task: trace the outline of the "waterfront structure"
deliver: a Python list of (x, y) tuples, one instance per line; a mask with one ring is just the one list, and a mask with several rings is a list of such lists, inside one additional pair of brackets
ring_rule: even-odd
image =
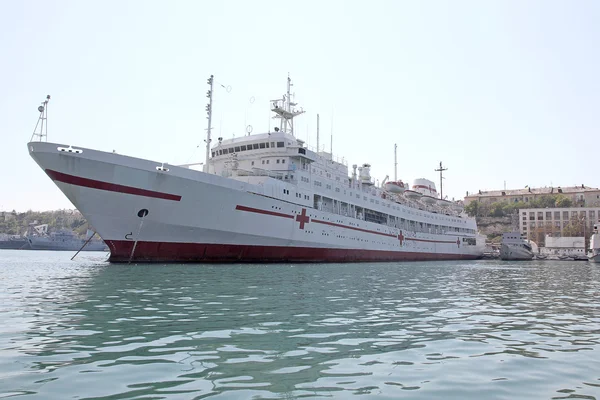
[(554, 237), (547, 235), (545, 239), (545, 246), (540, 248), (540, 254), (553, 257), (586, 258), (586, 253), (585, 241), (584, 237)]
[(600, 222), (600, 207), (571, 207), (567, 208), (537, 208), (519, 209), (518, 213), (519, 217), (519, 229), (522, 235), (536, 242), (540, 246), (544, 244), (546, 235), (550, 235), (554, 237), (573, 236), (580, 236), (588, 239), (593, 232), (594, 224)]

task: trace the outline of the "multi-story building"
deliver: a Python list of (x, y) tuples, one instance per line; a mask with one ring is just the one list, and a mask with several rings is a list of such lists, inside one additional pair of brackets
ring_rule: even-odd
[(489, 204), (499, 202), (520, 202), (529, 203), (545, 195), (563, 195), (571, 200), (574, 206), (581, 207), (600, 207), (600, 189), (582, 185), (580, 186), (564, 187), (524, 188), (524, 189), (481, 191), (469, 194), (464, 198), (465, 206), (475, 200), (485, 204)]
[(520, 232), (526, 237), (534, 241), (540, 245), (544, 243), (545, 235), (550, 235), (554, 237), (571, 236), (585, 236), (586, 240), (591, 236), (594, 224), (600, 222), (600, 207), (571, 207), (569, 208), (539, 208), (519, 209), (519, 224)]

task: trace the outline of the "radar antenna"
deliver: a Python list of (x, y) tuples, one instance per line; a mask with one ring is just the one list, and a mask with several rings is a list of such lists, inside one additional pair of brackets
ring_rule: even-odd
[(280, 99), (271, 100), (272, 106), (271, 110), (276, 114), (273, 118), (280, 119), (280, 131), (294, 134), (293, 118), (305, 112), (302, 108), (298, 109), (295, 109), (296, 103), (292, 102), (291, 87), (292, 86), (291, 79), (288, 74), (287, 83), (287, 93)]
[(40, 114), (30, 141), (34, 141), (34, 137), (38, 137), (40, 142), (43, 141), (47, 141), (47, 113), (48, 103), (51, 97), (50, 95), (47, 95), (45, 100), (41, 104), (38, 108)]

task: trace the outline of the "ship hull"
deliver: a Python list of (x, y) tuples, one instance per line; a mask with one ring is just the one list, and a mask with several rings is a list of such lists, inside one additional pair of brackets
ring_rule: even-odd
[(15, 250), (20, 249), (29, 249), (29, 243), (24, 239), (22, 240), (12, 240), (0, 241), (0, 249), (11, 249)]
[(534, 256), (533, 252), (525, 248), (518, 246), (502, 244), (500, 251), (500, 260), (521, 261), (527, 261), (532, 260)]
[(280, 199), (267, 187), (157, 162), (86, 149), (77, 149), (70, 152), (57, 150), (67, 146), (32, 141), (28, 146), (32, 157), (94, 227), (109, 248), (111, 262), (336, 262), (448, 260), (481, 258), (485, 241), (477, 239), (477, 245), (465, 246), (461, 235), (415, 233), (311, 208)]

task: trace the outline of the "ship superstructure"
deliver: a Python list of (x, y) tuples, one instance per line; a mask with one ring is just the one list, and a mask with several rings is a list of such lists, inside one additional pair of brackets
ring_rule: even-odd
[[(351, 174), (347, 163), (326, 152), (313, 150), (294, 135), (294, 118), (303, 113), (292, 100), (290, 92), (291, 81), (289, 77), (287, 94), (269, 104), (280, 124), (274, 131), (228, 139), (219, 138), (213, 146), (207, 137), (208, 159), (203, 171), (84, 148), (38, 141), (28, 143), (30, 154), (93, 226), (111, 250), (110, 261), (203, 262), (275, 262), (292, 261), (315, 262), (456, 259), (470, 259), (482, 257), (486, 239), (477, 233), (476, 221), (463, 214), (461, 204), (434, 197), (435, 185), (430, 192), (390, 189), (390, 185), (376, 185), (370, 174), (370, 164), (353, 165)], [(425, 196), (435, 200), (420, 201)]]

